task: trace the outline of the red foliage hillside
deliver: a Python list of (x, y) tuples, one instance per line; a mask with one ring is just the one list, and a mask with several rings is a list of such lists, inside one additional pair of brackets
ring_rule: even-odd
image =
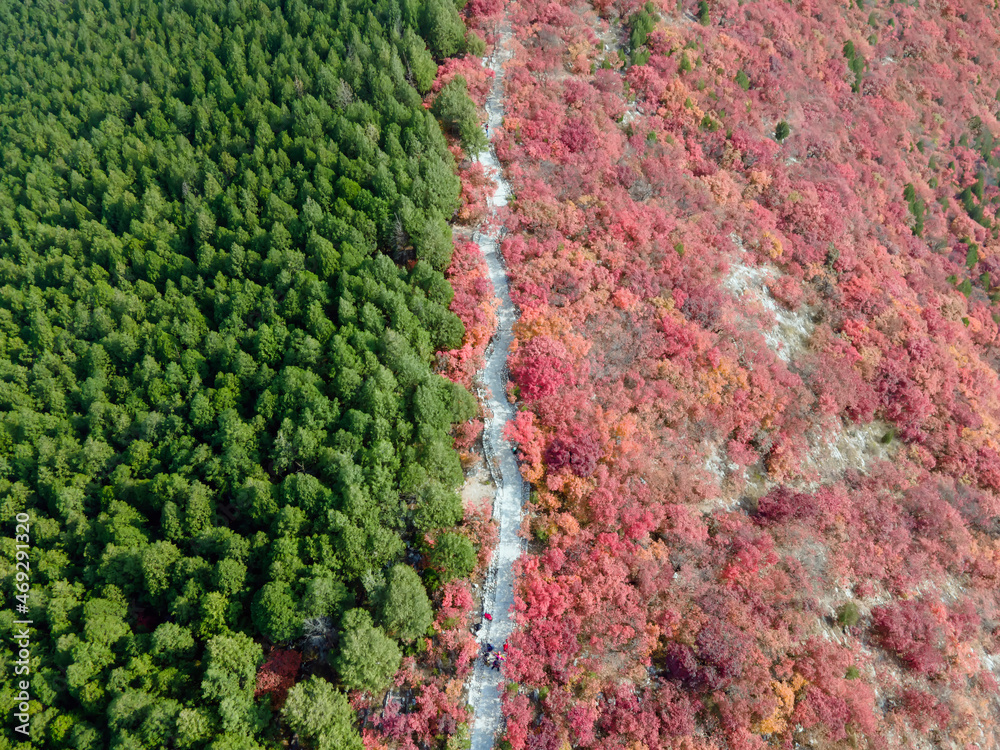
[(507, 739), (512, 748), (685, 748), (842, 747), (995, 746), (999, 714), (994, 656), (1000, 632), (1000, 384), (996, 373), (1000, 258), (996, 210), (1000, 12), (973, 0), (878, 3), (823, 0), (646, 4), (649, 30), (641, 23), (639, 2), (519, 2), (510, 7), (517, 46), (507, 77), (507, 116), (498, 146), (514, 190), (504, 248), (521, 317), (511, 371), (522, 410), (511, 431), (534, 489), (531, 528), (544, 551), (524, 559), (508, 676), (518, 687), (506, 693)]

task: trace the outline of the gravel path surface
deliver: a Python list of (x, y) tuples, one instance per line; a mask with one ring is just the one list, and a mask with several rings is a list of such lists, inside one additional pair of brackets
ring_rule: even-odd
[[(497, 188), (489, 200), (490, 216), (473, 238), (480, 248), (488, 267), (490, 280), (500, 304), (497, 312), (498, 326), (486, 355), (486, 363), (481, 377), (486, 390), (480, 395), (491, 416), (486, 422), (484, 433), (484, 453), (497, 488), (492, 516), (499, 522), (499, 542), (493, 554), (484, 589), (484, 612), (492, 614), (492, 621), (485, 620), (477, 638), (484, 648), (488, 642), (500, 651), (515, 625), (511, 611), (513, 603), (513, 565), (525, 547), (519, 535), (522, 507), (530, 489), (522, 477), (510, 444), (503, 436), (504, 427), (515, 414), (515, 407), (506, 399), (507, 359), (513, 336), (512, 327), (517, 318), (517, 312), (510, 298), (508, 280), (499, 246), (503, 229), (495, 219), (497, 208), (507, 205), (510, 190), (492, 146), (477, 156)], [(485, 665), (480, 657), (469, 683), (469, 701), (475, 711), (470, 750), (489, 750), (494, 747), (495, 733), (501, 724), (500, 691), (501, 674)], [(503, 64), (511, 57), (507, 45), (512, 35), (506, 21), (500, 32), (493, 56), (483, 61), (495, 74), (494, 83), (486, 104), (488, 119), (487, 134), (491, 139), (503, 119)]]

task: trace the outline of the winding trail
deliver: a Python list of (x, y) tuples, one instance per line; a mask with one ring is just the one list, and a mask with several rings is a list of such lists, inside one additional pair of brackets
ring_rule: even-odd
[[(515, 408), (506, 398), (507, 359), (513, 336), (513, 325), (518, 316), (510, 297), (508, 280), (499, 246), (503, 228), (496, 220), (498, 208), (507, 205), (511, 190), (504, 177), (494, 149), (491, 145), (477, 156), (496, 188), (489, 200), (490, 214), (473, 237), (484, 256), (495, 295), (499, 301), (497, 313), (498, 326), (487, 352), (482, 378), (484, 389), (480, 397), (491, 417), (487, 418), (484, 433), (485, 459), (497, 489), (494, 501), (493, 517), (499, 522), (499, 542), (493, 554), (485, 583), (483, 599), (484, 612), (492, 614), (492, 621), (485, 620), (477, 638), (481, 644), (491, 643), (499, 651), (515, 626), (511, 611), (514, 598), (513, 565), (524, 549), (523, 541), (518, 535), (521, 523), (522, 506), (528, 495), (528, 485), (523, 479), (510, 444), (503, 436), (504, 426), (515, 416)], [(489, 750), (494, 747), (494, 736), (501, 723), (500, 688), (501, 675), (478, 659), (469, 683), (469, 701), (475, 712), (471, 738), (471, 750)], [(494, 83), (486, 102), (487, 136), (490, 140), (503, 121), (504, 64), (512, 56), (507, 45), (512, 35), (509, 23), (505, 19), (492, 56), (483, 61), (494, 73)]]

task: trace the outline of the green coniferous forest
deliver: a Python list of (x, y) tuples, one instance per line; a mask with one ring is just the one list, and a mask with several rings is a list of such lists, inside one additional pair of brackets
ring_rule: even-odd
[[(461, 520), (461, 468), (449, 434), (452, 424), (475, 415), (471, 394), (433, 372), (434, 352), (461, 344), (464, 326), (448, 308), (453, 293), (443, 274), (453, 247), (448, 222), (458, 204), (459, 181), (440, 126), (423, 104), (441, 59), (482, 43), (468, 36), (452, 0), (0, 0), (0, 500), (4, 518), (0, 632), (12, 632), (14, 618), (32, 619), (31, 748), (206, 748), (234, 750), (277, 746), (294, 731), (311, 747), (361, 748), (346, 690), (382, 690), (415, 640), (432, 623), (427, 591), (467, 569), (472, 543), (452, 528)], [(302, 647), (306, 635), (321, 655), (280, 712), (254, 694), (257, 669), (272, 643)], [(31, 515), (31, 588), (27, 614), (16, 612), (13, 517), (21, 511)], [(424, 532), (446, 530), (457, 552), (424, 566)], [(0, 649), (5, 718), (15, 702), (14, 652)], [(5, 720), (2, 747), (29, 747)]]

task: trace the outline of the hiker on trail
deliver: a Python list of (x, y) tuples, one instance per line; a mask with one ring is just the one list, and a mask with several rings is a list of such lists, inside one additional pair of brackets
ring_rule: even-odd
[(503, 650), (505, 653), (508, 649), (508, 644), (505, 642), (503, 645)]
[(492, 615), (488, 613), (486, 613), (485, 612), (484, 617), (487, 621), (492, 621)]
[(493, 645), (489, 643), (486, 644), (486, 649), (487, 653), (489, 653), (493, 651)]

